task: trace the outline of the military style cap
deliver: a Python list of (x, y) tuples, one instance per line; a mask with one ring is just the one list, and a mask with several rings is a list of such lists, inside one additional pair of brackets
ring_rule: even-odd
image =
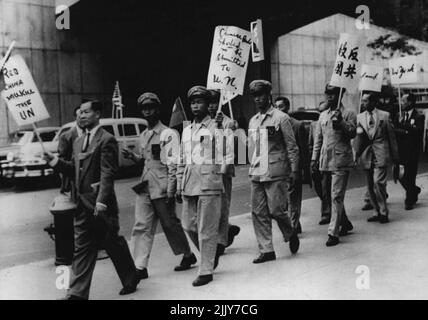
[(204, 98), (208, 100), (211, 100), (211, 95), (210, 91), (203, 86), (199, 86), (199, 85), (197, 86), (193, 86), (193, 87), (189, 89), (187, 96), (190, 99), (194, 97), (200, 97)]
[(270, 93), (272, 89), (272, 86), (270, 82), (265, 80), (253, 80), (249, 85), (250, 94), (255, 94), (253, 93), (261, 92)]
[[(325, 90), (325, 94), (337, 94), (337, 96), (340, 92), (340, 87), (332, 86), (328, 84), (326, 84)], [(342, 88), (342, 95), (346, 92), (346, 88)]]
[(211, 101), (214, 102), (218, 102), (220, 98), (220, 91), (216, 90), (209, 90), (209, 91), (211, 95)]
[(161, 105), (161, 101), (160, 100), (156, 94), (149, 92), (145, 92), (147, 93), (144, 93), (138, 98), (137, 103), (139, 105), (147, 103), (156, 103), (160, 105)]

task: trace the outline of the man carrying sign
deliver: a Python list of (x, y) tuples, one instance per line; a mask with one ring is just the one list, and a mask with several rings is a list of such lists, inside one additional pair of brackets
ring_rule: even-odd
[[(319, 170), (324, 172), (331, 180), (331, 190), (324, 190), (330, 194), (332, 214), (328, 232), (328, 240), (325, 246), (336, 246), (339, 242), (339, 233), (344, 235), (353, 228), (346, 215), (344, 207), (344, 200), (350, 169), (354, 168), (354, 161), (352, 149), (350, 141), (356, 136), (356, 114), (349, 109), (345, 109), (341, 101), (342, 97), (340, 91), (344, 92), (345, 90), (327, 84), (325, 91), (327, 101), (328, 109), (322, 112), (319, 118), (316, 129), (311, 165), (313, 171)], [(342, 219), (344, 219), (344, 228), (340, 229)]]

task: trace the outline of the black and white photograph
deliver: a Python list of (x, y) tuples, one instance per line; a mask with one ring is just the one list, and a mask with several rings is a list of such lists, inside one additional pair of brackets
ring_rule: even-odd
[(0, 300), (122, 300), (161, 301), (158, 314), (173, 319), (234, 317), (267, 319), (263, 302), (337, 300), (428, 300), (428, 0), (282, 0), (249, 1), (181, 0), (0, 0)]

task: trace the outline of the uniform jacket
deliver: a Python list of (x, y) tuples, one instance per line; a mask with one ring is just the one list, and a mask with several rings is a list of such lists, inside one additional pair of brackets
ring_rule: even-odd
[(366, 111), (357, 115), (357, 127), (361, 128), (363, 132), (357, 134), (355, 141), (355, 149), (356, 157), (360, 164), (366, 169), (371, 169), (374, 159), (376, 160), (376, 167), (386, 167), (394, 162), (398, 161), (398, 148), (393, 127), (389, 118), (389, 113), (378, 109), (374, 109), (373, 113), (376, 113), (373, 135), (370, 135), (368, 121), (368, 112)]
[[(58, 143), (58, 157), (66, 161), (70, 161), (72, 158), (72, 154), (74, 141), (78, 138), (78, 132), (76, 126), (72, 127), (72, 128), (60, 135)], [(72, 181), (67, 176), (63, 176), (61, 182), (61, 187), (60, 189), (62, 193), (71, 191), (73, 187), (71, 186)]]
[(320, 171), (328, 171), (345, 170), (354, 167), (354, 159), (352, 147), (350, 142), (356, 135), (356, 115), (353, 111), (346, 109), (341, 105), (339, 110), (342, 112), (343, 122), (342, 120), (340, 130), (334, 130), (331, 118), (333, 113), (330, 109), (326, 110), (321, 113), (316, 127), (315, 138), (312, 156), (312, 160), (320, 160)]
[[(224, 190), (222, 176), (225, 169), (224, 165), (215, 161), (213, 151), (215, 145), (216, 155), (223, 155), (223, 150), (218, 143), (219, 139), (215, 139), (216, 133), (216, 128), (215, 121), (208, 116), (203, 120), (199, 125), (194, 122), (183, 130), (180, 153), (180, 159), (177, 171), (177, 182), (178, 186), (184, 195), (192, 196), (199, 195), (221, 194)], [(231, 154), (231, 148), (226, 143), (226, 161), (233, 161), (233, 154)]]
[(76, 139), (73, 146), (73, 155), (71, 161), (66, 161), (62, 159), (58, 159), (55, 169), (71, 177), (75, 182), (77, 201), (87, 207), (86, 202), (93, 206), (97, 203), (101, 203), (107, 206), (107, 210), (109, 214), (118, 215), (118, 207), (114, 187), (114, 180), (118, 170), (118, 145), (115, 137), (100, 127), (96, 132), (86, 152), (81, 153), (85, 137), (84, 135)]
[(417, 162), (419, 158), (420, 150), (421, 152), (424, 130), (424, 115), (420, 113), (414, 108), (407, 122), (404, 121), (404, 114), (401, 121), (399, 113), (396, 116), (394, 123), (400, 158), (400, 163), (405, 164), (411, 162)]
[[(159, 121), (151, 131), (147, 127), (142, 133), (140, 137), (140, 149), (144, 162), (144, 166), (141, 181), (143, 182), (147, 182), (149, 194), (151, 199), (156, 199), (165, 197), (169, 194), (174, 195), (176, 191), (177, 182), (176, 178), (177, 164), (172, 161), (168, 162), (166, 161), (165, 152), (165, 141), (161, 141), (161, 134), (166, 130), (171, 130)], [(159, 147), (152, 148), (153, 144), (154, 145)]]
[[(259, 112), (250, 120), (249, 127), (249, 137), (250, 159), (251, 164), (249, 172), (250, 179), (254, 181), (272, 181), (286, 179), (292, 170), (294, 172), (299, 172), (299, 151), (290, 122), (290, 117), (283, 112), (273, 107), (271, 107), (264, 115)], [(257, 145), (260, 146), (260, 154), (256, 153)], [(262, 142), (267, 140), (267, 146)], [(259, 129), (267, 129), (262, 131)]]

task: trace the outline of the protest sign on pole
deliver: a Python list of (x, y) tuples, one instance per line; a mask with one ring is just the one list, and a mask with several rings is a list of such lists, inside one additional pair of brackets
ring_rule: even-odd
[(251, 32), (232, 26), (217, 26), (215, 29), (210, 64), (208, 75), (207, 84), (207, 89), (217, 89), (235, 93), (241, 95), (243, 94), (244, 85), (251, 43)]
[(418, 82), (417, 63), (416, 56), (405, 56), (407, 57), (402, 57), (389, 60), (389, 67), (391, 82), (394, 85), (410, 83), (414, 83)]
[(357, 88), (359, 83), (360, 77), (359, 78), (360, 72), (363, 46), (361, 37), (353, 34), (341, 33), (338, 44), (337, 54), (331, 79), (330, 81), (330, 85), (342, 88), (346, 88), (349, 92), (354, 92)]
[(418, 75), (417, 70), (418, 72), (417, 61), (416, 56), (404, 56), (406, 57), (395, 58), (389, 60), (389, 70), (390, 74), (391, 84), (397, 85), (398, 89), (399, 101), (399, 111), (401, 116), (401, 95), (400, 84), (414, 83), (418, 82)]
[(382, 85), (383, 79), (383, 66), (377, 66), (373, 65), (363, 64), (361, 67), (361, 74), (359, 86), (359, 91), (368, 91), (381, 92)]
[(6, 102), (9, 110), (14, 119), (19, 126), (32, 125), (42, 147), (42, 150), (45, 151), (42, 141), (36, 127), (35, 123), (49, 118), (49, 114), (44, 104), (41, 96), (30, 72), (23, 58), (19, 55), (11, 56), (5, 64), (3, 71), (5, 85), (5, 89), (0, 93)]
[(35, 123), (49, 118), (49, 114), (44, 104), (41, 96), (30, 72), (23, 58), (18, 55), (10, 57), (6, 63), (3, 72), (5, 84), (5, 89), (2, 93), (2, 96), (6, 102), (10, 112), (18, 126), (22, 126)]
[(252, 43), (251, 47), (252, 57), (253, 62), (256, 62), (264, 60), (264, 55), (263, 36), (262, 21), (261, 19), (257, 19), (257, 20), (250, 23), (250, 28), (252, 36)]

